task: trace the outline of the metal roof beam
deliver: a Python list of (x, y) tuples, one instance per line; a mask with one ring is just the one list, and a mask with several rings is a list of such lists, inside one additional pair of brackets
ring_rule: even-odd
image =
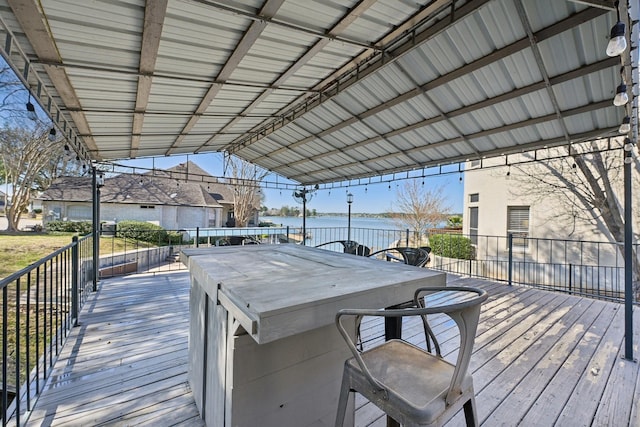
[(140, 52), (139, 69), (140, 75), (138, 79), (135, 109), (132, 126), (130, 157), (135, 159), (140, 142), (140, 135), (142, 131), (145, 111), (148, 103), (158, 52), (163, 25), (166, 14), (168, 0), (155, 0), (146, 2), (141, 47)]
[[(331, 40), (327, 38), (321, 38), (301, 56), (283, 73), (272, 83), (272, 87), (277, 87), (282, 84), (310, 60), (316, 56)], [(356, 6), (345, 13), (339, 21), (328, 31), (328, 35), (333, 36), (337, 36), (374, 4), (378, 0), (362, 0)], [(242, 114), (248, 114), (268, 97), (274, 90), (268, 89), (263, 92), (249, 105), (243, 110)], [(242, 116), (238, 116), (225, 125), (220, 131), (224, 131), (228, 128), (234, 126), (238, 121), (242, 120)], [(216, 135), (214, 135), (197, 149), (196, 153), (215, 141)]]
[(266, 21), (270, 24), (280, 26), (285, 28), (291, 30), (321, 38), (327, 38), (329, 41), (334, 40), (345, 44), (362, 48), (375, 49), (375, 47), (365, 41), (361, 41), (340, 37), (336, 35), (331, 35), (296, 24), (279, 20), (271, 15), (264, 15), (264, 8), (257, 14), (248, 11), (243, 9), (211, 0), (191, 0), (191, 1), (209, 6), (232, 13), (232, 14), (242, 16), (257, 22), (262, 22)]
[[(406, 34), (407, 40), (393, 49), (386, 50), (372, 58), (368, 59), (361, 67), (361, 62), (351, 66), (349, 70), (329, 83), (330, 87), (324, 87), (318, 96), (281, 113), (290, 122), (358, 82), (376, 71), (389, 62), (399, 57), (416, 46), (434, 37), (471, 13), (490, 0), (472, 0), (455, 11), (455, 16), (450, 19), (439, 21), (419, 34)], [(264, 136), (284, 126), (285, 120), (267, 124), (247, 137), (233, 142), (226, 147), (226, 151), (233, 152), (244, 146), (252, 144)], [(449, 2), (439, 1), (436, 3), (441, 6)]]
[[(35, 1), (7, 0), (17, 21), (20, 25), (39, 59), (61, 62), (55, 42), (51, 38), (50, 33), (45, 24), (47, 17), (42, 15)], [(64, 105), (79, 109), (81, 105), (73, 87), (64, 69), (45, 66), (45, 69)], [(79, 111), (69, 113), (79, 133), (91, 134), (90, 128), (87, 120), (83, 113)], [(92, 137), (83, 138), (85, 146), (90, 150), (97, 150), (97, 146)]]
[[(248, 52), (258, 39), (260, 35), (265, 28), (270, 17), (274, 16), (277, 11), (284, 2), (284, 0), (267, 0), (259, 15), (264, 18), (261, 20), (254, 20), (249, 26), (222, 68), (215, 80), (225, 82), (237, 67), (240, 62)], [(222, 84), (212, 84), (189, 120), (181, 132), (181, 134), (188, 134), (198, 121), (201, 114), (205, 112), (222, 87)], [(179, 146), (185, 137), (179, 136), (165, 154), (170, 156)]]
[[(523, 96), (545, 88), (547, 84), (544, 80), (532, 84), (461, 108), (457, 110), (446, 112), (447, 117), (452, 118), (493, 105)], [(619, 63), (619, 58), (609, 58), (550, 78), (549, 81), (552, 86), (615, 66)], [(352, 144), (352, 148), (378, 141), (383, 137), (388, 138), (410, 131), (422, 128), (444, 120), (444, 116), (435, 116), (391, 131), (380, 137), (375, 137)], [(353, 117), (333, 127), (276, 150), (266, 157), (273, 156), (302, 146), (318, 137), (320, 138), (354, 123), (359, 119)], [(360, 117), (364, 119), (377, 113), (382, 109), (377, 108), (361, 113)], [(382, 105), (397, 105), (396, 99)], [(404, 94), (397, 98), (407, 99)], [(330, 152), (325, 155), (335, 154)]]
[(614, 1), (612, 0), (567, 0), (574, 3), (588, 5), (588, 6), (600, 8), (608, 10), (615, 10)]
[[(282, 114), (284, 119), (267, 124), (249, 136), (231, 143), (225, 149), (233, 153), (244, 147), (253, 143), (273, 132), (335, 96), (380, 68), (390, 61), (381, 55), (365, 68), (357, 70), (343, 81), (336, 81), (331, 87), (314, 98), (296, 106)], [(520, 51), (531, 47), (528, 36), (493, 52), (477, 60), (437, 78), (398, 97), (381, 104), (378, 108), (382, 110), (446, 83)], [(455, 11), (455, 18), (440, 21), (414, 37), (411, 37), (404, 43), (390, 53), (391, 58), (395, 59), (420, 44), (426, 42), (454, 23), (470, 14), (487, 0), (478, 0), (467, 3)], [(602, 9), (588, 8), (537, 32), (533, 35), (539, 42), (571, 29), (583, 23), (593, 19), (608, 12)]]
[[(539, 117), (495, 128), (485, 130), (468, 135), (431, 143), (405, 150), (406, 153), (419, 152), (473, 139), (487, 136), (554, 120), (557, 120), (557, 115), (555, 113), (548, 115)], [(565, 111), (561, 112), (565, 116), (571, 116), (597, 110), (611, 106), (610, 100), (605, 100)], [(320, 154), (301, 161), (291, 162), (282, 167), (292, 168), (309, 160), (316, 161), (321, 158), (336, 154), (334, 152)], [(359, 148), (373, 142), (368, 139), (349, 146), (342, 150), (344, 152)], [(379, 156), (369, 161), (376, 161), (397, 156), (397, 153), (390, 153), (383, 156)], [(351, 167), (357, 163), (352, 163), (336, 168), (338, 169)], [(299, 180), (300, 176), (293, 175), (289, 177), (295, 180)], [(479, 156), (485, 156), (487, 152), (480, 152)], [(464, 157), (470, 157), (469, 153)], [(421, 163), (420, 167), (426, 166)], [(273, 171), (278, 172), (279, 168)]]
[(535, 37), (525, 10), (521, 0), (515, 0), (515, 6), (520, 20), (527, 34), (534, 58), (545, 83), (545, 88), (557, 117), (560, 125), (567, 141), (570, 142), (569, 137), (569, 131), (560, 110), (560, 106), (556, 97), (555, 93), (552, 89), (549, 75), (538, 46), (538, 42)]

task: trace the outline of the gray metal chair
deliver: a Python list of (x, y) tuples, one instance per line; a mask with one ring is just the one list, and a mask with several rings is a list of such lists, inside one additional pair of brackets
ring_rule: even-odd
[(368, 257), (379, 257), (381, 254), (386, 261), (398, 261), (403, 262), (408, 265), (423, 267), (430, 259), (430, 254), (431, 248), (425, 247), (421, 248), (405, 247), (392, 247), (390, 248), (382, 249), (369, 254)]
[[(478, 426), (472, 377), (468, 369), (478, 323), (481, 304), (488, 296), (485, 290), (466, 287), (435, 287), (418, 289), (414, 298), (415, 308), (395, 309), (341, 309), (336, 317), (337, 327), (354, 356), (345, 362), (335, 427), (343, 425), (350, 392), (357, 391), (380, 408), (388, 415), (404, 426), (440, 426), (463, 408), (468, 426)], [(360, 317), (365, 316), (395, 317), (424, 316), (436, 313), (444, 313), (454, 320), (460, 332), (460, 346), (455, 366), (441, 357), (439, 344), (435, 341), (435, 354), (402, 340), (394, 339), (362, 352), (356, 348), (355, 340), (345, 327), (342, 320), (346, 316)], [(428, 326), (425, 320), (425, 334)]]

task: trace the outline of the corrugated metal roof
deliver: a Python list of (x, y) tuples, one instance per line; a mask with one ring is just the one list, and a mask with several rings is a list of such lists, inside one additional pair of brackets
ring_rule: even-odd
[[(274, 0), (243, 2), (196, 0), (127, 0), (81, 2), (70, 0), (0, 0), (0, 33), (5, 39), (4, 54), (22, 75), (29, 64), (28, 84), (43, 106), (47, 107), (75, 148), (86, 159), (103, 160), (213, 151), (226, 151), (306, 185), (377, 176), (598, 137), (613, 136), (629, 108), (613, 107), (611, 100), (620, 81), (620, 66), (632, 63), (629, 50), (620, 58), (608, 58), (604, 52), (616, 11), (569, 0), (439, 0), (416, 2), (391, 0), (327, 1)], [(622, 2), (622, 13), (627, 20), (627, 2)]]

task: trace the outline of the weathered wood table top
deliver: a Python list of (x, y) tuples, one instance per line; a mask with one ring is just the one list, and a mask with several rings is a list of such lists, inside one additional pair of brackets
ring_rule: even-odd
[(186, 249), (182, 251), (182, 260), (188, 266), (192, 276), (204, 289), (206, 293), (222, 304), (240, 323), (247, 332), (260, 344), (266, 343), (332, 323), (338, 310), (342, 308), (379, 308), (411, 299), (415, 288), (423, 286), (445, 286), (445, 274), (428, 269), (292, 244), (213, 247)]

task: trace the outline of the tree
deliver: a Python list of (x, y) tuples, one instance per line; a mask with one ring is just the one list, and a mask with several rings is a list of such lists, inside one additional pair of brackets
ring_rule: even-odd
[(463, 220), (462, 216), (456, 215), (452, 215), (454, 216), (450, 216), (447, 220), (447, 225), (452, 228), (459, 228), (461, 229), (463, 225)]
[[(515, 167), (516, 172), (509, 177), (517, 181), (517, 185), (511, 185), (511, 193), (517, 196), (525, 196), (538, 200), (544, 199), (558, 207), (547, 220), (556, 224), (562, 224), (567, 233), (567, 238), (574, 237), (581, 238), (580, 230), (597, 230), (605, 235), (610, 242), (624, 242), (623, 158), (622, 150), (602, 150), (611, 144), (611, 140), (596, 140), (580, 144), (573, 144), (571, 155), (566, 152), (566, 148), (557, 148), (552, 154), (565, 155), (559, 158), (554, 155), (548, 160), (529, 163)], [(638, 253), (633, 253), (633, 271), (636, 293), (640, 293), (638, 282), (640, 275), (640, 265), (638, 261)], [(638, 164), (636, 160), (631, 178), (638, 187)], [(636, 196), (633, 208), (636, 212), (640, 205)], [(621, 256), (624, 257), (623, 245), (618, 245)], [(636, 219), (634, 226), (639, 225)]]
[(236, 227), (246, 227), (257, 209), (261, 206), (264, 195), (260, 189), (260, 183), (267, 174), (266, 171), (246, 161), (236, 157), (227, 156), (227, 166), (230, 170), (231, 176), (228, 183), (232, 186), (234, 195), (234, 215)]
[(444, 194), (444, 186), (435, 187), (425, 186), (423, 182), (415, 179), (406, 181), (403, 186), (396, 193), (395, 211), (391, 213), (391, 216), (401, 227), (410, 229), (413, 233), (414, 244), (419, 245), (423, 244), (423, 238), (431, 228), (435, 228), (442, 222), (447, 220), (451, 209), (446, 200)]
[(5, 209), (8, 225), (7, 231), (16, 231), (22, 214), (27, 208), (34, 191), (43, 191), (64, 171), (68, 171), (70, 163), (67, 159), (63, 159), (63, 140), (48, 141), (49, 129), (39, 125), (32, 129), (26, 127), (5, 125), (0, 131), (0, 159), (4, 167), (3, 179), (11, 188), (9, 196), (11, 202)]

